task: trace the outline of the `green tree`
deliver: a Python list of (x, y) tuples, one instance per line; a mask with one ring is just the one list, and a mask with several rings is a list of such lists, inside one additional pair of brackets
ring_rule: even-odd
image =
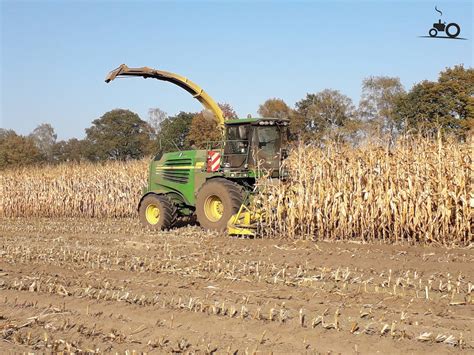
[(336, 90), (327, 89), (315, 94), (309, 94), (303, 99), (296, 103), (296, 112), (290, 126), (292, 133), (297, 135), (297, 138), (323, 140), (328, 138), (343, 139), (345, 135), (349, 134), (349, 128), (355, 126), (356, 117), (355, 113), (355, 109), (351, 99)]
[(452, 68), (448, 68), (441, 73), (437, 82), (432, 82), (426, 80), (413, 86), (406, 96), (402, 97), (397, 100), (395, 111), (396, 119), (400, 128), (406, 131), (415, 132), (419, 132), (425, 134), (433, 134), (439, 129), (445, 132), (454, 134), (461, 138), (465, 138), (467, 131), (474, 126), (474, 68), (465, 69), (461, 64)]
[(362, 85), (362, 94), (359, 106), (359, 115), (361, 119), (365, 124), (367, 132), (369, 136), (376, 136), (380, 137), (388, 135), (392, 141), (395, 139), (397, 132), (396, 126), (395, 111), (397, 101), (406, 94), (399, 78), (384, 76), (372, 76), (363, 80)]
[(57, 136), (53, 127), (48, 123), (43, 123), (38, 125), (29, 136), (33, 141), (38, 149), (41, 153), (46, 161), (51, 162), (53, 159), (53, 148), (56, 142)]
[(193, 118), (197, 114), (195, 113), (180, 112), (179, 114), (167, 118), (161, 123), (159, 132), (157, 138), (158, 144), (158, 148), (163, 151), (172, 151), (188, 149), (190, 146), (189, 141), (185, 138), (188, 136)]
[(273, 98), (266, 100), (263, 104), (259, 106), (258, 113), (261, 117), (280, 118), (285, 118), (289, 119), (292, 113), (292, 109), (281, 99), (277, 98)]
[(86, 129), (86, 139), (90, 145), (88, 155), (91, 160), (121, 160), (138, 159), (150, 153), (150, 139), (152, 132), (150, 126), (135, 113), (124, 109), (115, 109), (106, 113), (100, 118), (93, 121), (91, 127)]
[(92, 149), (89, 145), (89, 142), (86, 140), (81, 140), (74, 138), (72, 138), (66, 141), (60, 141), (55, 144), (53, 148), (53, 154), (55, 162), (61, 162), (72, 161), (77, 162), (87, 160), (88, 156)]
[(36, 163), (40, 163), (43, 159), (43, 156), (31, 138), (18, 135), (13, 131), (11, 130), (0, 129), (0, 169), (6, 169), (4, 168), (23, 166)]

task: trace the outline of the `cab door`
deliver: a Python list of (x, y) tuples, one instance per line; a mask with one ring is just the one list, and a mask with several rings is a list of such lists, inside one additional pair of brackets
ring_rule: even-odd
[(256, 167), (264, 171), (268, 171), (272, 176), (279, 171), (280, 165), (282, 159), (281, 155), (282, 141), (282, 128), (276, 125), (267, 125), (263, 126), (257, 125), (259, 126), (253, 126), (254, 130), (253, 131), (252, 140), (253, 154)]

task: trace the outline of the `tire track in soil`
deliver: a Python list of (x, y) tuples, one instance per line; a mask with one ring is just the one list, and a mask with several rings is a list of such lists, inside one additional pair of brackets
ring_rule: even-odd
[[(4, 335), (0, 348), (21, 351), (69, 350), (194, 352), (198, 353), (271, 351), (282, 352), (373, 352), (379, 350), (401, 353), (406, 351), (447, 353), (473, 350), (471, 325), (474, 318), (471, 294), (473, 273), (469, 266), (473, 259), (472, 251), (400, 246), (337, 244), (267, 240), (237, 240), (205, 233), (193, 227), (158, 235), (141, 232), (133, 233), (126, 228), (132, 228), (122, 220), (111, 226), (106, 224), (104, 232), (96, 222), (85, 225), (81, 222), (69, 230), (53, 229), (41, 223), (28, 227), (34, 235), (25, 233), (14, 223), (1, 226), (2, 240), (0, 252), (0, 303), (4, 304), (0, 322)], [(42, 312), (52, 313), (48, 317), (19, 328)], [(400, 282), (396, 292), (391, 288), (398, 277)], [(429, 285), (429, 298), (423, 293)], [(424, 332), (426, 340), (418, 339)]]

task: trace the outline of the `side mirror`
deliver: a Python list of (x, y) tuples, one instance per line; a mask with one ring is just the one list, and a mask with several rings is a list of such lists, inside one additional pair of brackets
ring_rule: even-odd
[(161, 159), (163, 155), (163, 151), (164, 150), (160, 149), (154, 158), (154, 161), (157, 161)]

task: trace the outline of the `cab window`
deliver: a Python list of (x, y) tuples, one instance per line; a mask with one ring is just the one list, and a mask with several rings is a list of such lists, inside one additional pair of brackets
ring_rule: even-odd
[(280, 135), (279, 128), (276, 126), (267, 127), (258, 127), (257, 132), (258, 145), (258, 149), (259, 149), (266, 153), (273, 154), (279, 151), (281, 143), (280, 140)]

